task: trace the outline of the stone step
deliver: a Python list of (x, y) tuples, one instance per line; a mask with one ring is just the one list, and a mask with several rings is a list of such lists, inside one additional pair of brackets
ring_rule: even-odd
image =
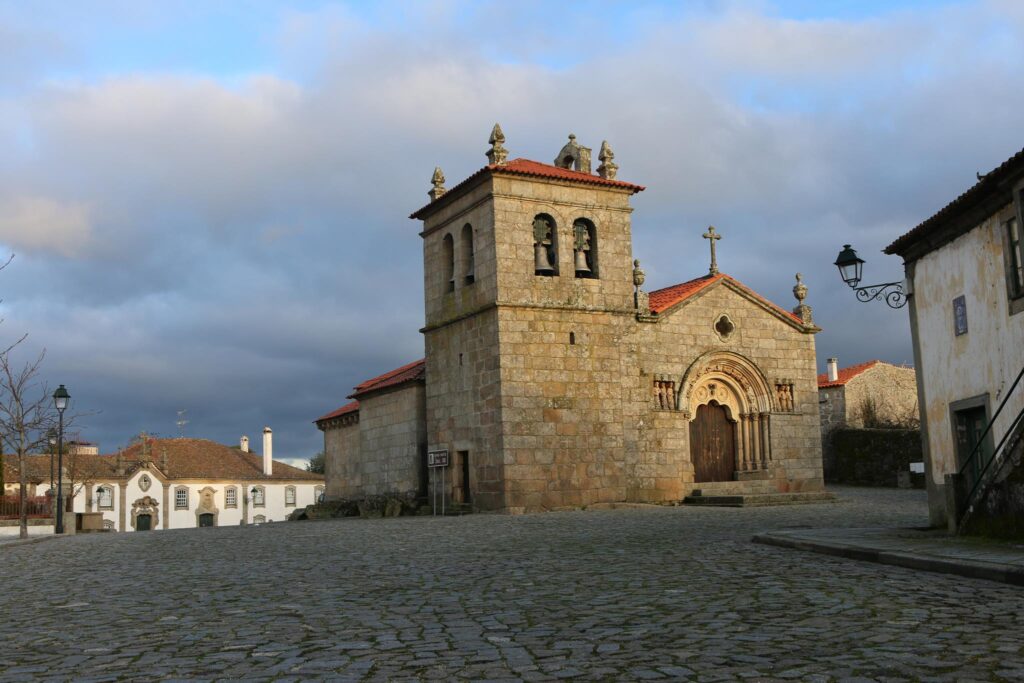
[(828, 492), (823, 491), (819, 492), (777, 493), (761, 494), (732, 494), (692, 495), (684, 498), (683, 504), (697, 506), (749, 507), (805, 504), (831, 502), (835, 500), (835, 496)]

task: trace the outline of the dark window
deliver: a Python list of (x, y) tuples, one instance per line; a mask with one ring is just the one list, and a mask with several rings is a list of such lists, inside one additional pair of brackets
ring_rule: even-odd
[(533, 225), (535, 265), (535, 274), (543, 276), (558, 276), (558, 248), (557, 227), (555, 221), (549, 216), (545, 214), (539, 214), (534, 218)]
[(1024, 295), (1024, 258), (1022, 258), (1022, 250), (1020, 234), (1021, 228), (1017, 218), (1012, 218), (1006, 225), (1007, 232), (1008, 260), (1008, 266), (1009, 294), (1011, 298), (1018, 298)]
[(475, 283), (474, 243), (473, 245), (473, 230), (470, 224), (463, 225), (460, 246), (462, 257), (462, 264), (464, 276), (464, 283), (467, 285)]
[(574, 221), (573, 228), (574, 263), (575, 277), (580, 278), (598, 278), (598, 245), (596, 229), (591, 221), (581, 218)]
[(445, 270), (445, 292), (453, 292), (455, 288), (454, 261), (454, 242), (451, 234), (446, 234), (443, 239), (443, 259)]

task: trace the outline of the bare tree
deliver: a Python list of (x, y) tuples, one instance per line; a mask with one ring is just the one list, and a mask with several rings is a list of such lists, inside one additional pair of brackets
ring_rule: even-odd
[[(46, 384), (39, 381), (37, 377), (45, 352), (41, 353), (36, 359), (20, 367), (14, 365), (10, 356), (11, 347), (0, 353), (0, 445), (16, 459), (19, 479), (20, 538), (28, 538), (27, 513), (27, 456), (48, 443), (47, 433), (56, 423), (55, 409)], [(60, 504), (59, 491), (55, 503)]]

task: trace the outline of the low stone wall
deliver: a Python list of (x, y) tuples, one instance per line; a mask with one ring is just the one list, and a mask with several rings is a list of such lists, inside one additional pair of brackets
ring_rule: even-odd
[(910, 464), (923, 462), (920, 431), (896, 429), (860, 429), (840, 428), (832, 431), (830, 441), (831, 467), (826, 468), (826, 482), (838, 484), (893, 487), (910, 485), (916, 488), (924, 488), (924, 474), (910, 474)]

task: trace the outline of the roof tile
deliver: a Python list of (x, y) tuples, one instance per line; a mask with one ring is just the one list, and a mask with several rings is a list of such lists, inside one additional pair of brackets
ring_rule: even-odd
[(655, 314), (659, 314), (688, 299), (712, 285), (720, 281), (726, 281), (782, 315), (802, 325), (803, 321), (795, 314), (782, 308), (763, 297), (739, 281), (724, 273), (720, 273), (713, 275), (707, 275), (682, 283), (648, 293), (651, 312)]
[(845, 368), (839, 369), (838, 376), (836, 381), (829, 381), (827, 372), (817, 375), (818, 389), (843, 386), (855, 377), (883, 361), (877, 360), (872, 360)]

